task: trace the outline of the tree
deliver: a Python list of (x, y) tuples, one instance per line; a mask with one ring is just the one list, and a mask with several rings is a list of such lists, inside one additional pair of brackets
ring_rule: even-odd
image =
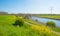
[(48, 26), (52, 27), (56, 27), (56, 23), (52, 21), (49, 21), (45, 24)]
[(0, 11), (0, 15), (2, 15), (9, 14), (7, 12)]

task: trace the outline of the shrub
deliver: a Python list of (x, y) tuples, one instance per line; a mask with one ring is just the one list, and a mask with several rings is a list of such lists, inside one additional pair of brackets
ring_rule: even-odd
[(37, 18), (35, 21), (39, 22), (38, 21)]
[(49, 21), (45, 24), (48, 26), (52, 27), (56, 27), (56, 26), (55, 22), (51, 21)]
[(24, 22), (22, 19), (17, 19), (13, 25), (18, 26), (16, 25), (20, 26), (23, 26)]

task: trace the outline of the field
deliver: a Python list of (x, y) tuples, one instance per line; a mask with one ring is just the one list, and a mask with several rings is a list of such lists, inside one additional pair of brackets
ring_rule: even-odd
[(0, 36), (60, 36), (60, 34), (58, 33), (53, 32), (48, 26), (43, 25), (39, 25), (37, 24), (41, 24), (43, 23), (39, 23), (31, 20), (32, 19), (26, 19), (22, 17), (24, 16), (20, 17), (19, 16), (20, 20), (22, 18), (24, 22), (23, 26), (19, 27), (21, 26), (15, 26), (13, 25), (17, 19), (17, 17), (14, 15), (0, 15)]
[(49, 18), (56, 19), (60, 20), (60, 15), (59, 14), (55, 15), (57, 14), (37, 14), (36, 16), (45, 18)]

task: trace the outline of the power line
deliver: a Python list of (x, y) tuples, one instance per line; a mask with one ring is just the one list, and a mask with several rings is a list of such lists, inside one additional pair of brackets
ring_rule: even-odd
[(53, 7), (51, 7), (50, 12), (51, 10), (51, 16), (53, 13)]

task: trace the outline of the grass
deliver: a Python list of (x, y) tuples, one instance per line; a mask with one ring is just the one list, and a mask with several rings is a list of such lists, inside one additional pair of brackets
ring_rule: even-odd
[[(51, 29), (49, 27), (41, 25), (34, 25), (36, 24), (40, 24), (38, 23), (37, 23), (33, 21), (30, 22), (31, 23), (27, 23), (25, 22), (23, 26), (22, 27), (16, 26), (11, 25), (14, 24), (16, 19), (18, 19), (13, 15), (0, 15), (0, 36), (60, 36), (60, 35), (59, 35), (55, 33), (51, 32)], [(29, 19), (24, 19), (26, 20), (22, 19), (25, 21)], [(33, 25), (28, 25), (31, 24)], [(30, 21), (27, 21), (28, 22)], [(32, 22), (33, 22), (33, 23), (32, 24)]]
[(44, 14), (46, 15), (42, 14), (44, 15), (35, 15), (39, 17), (50, 18), (56, 19), (60, 19), (60, 15), (53, 15), (55, 14), (51, 15), (47, 14), (49, 15)]
[(60, 32), (60, 27), (54, 27), (56, 28), (51, 28), (53, 31)]
[[(50, 27), (46, 26), (45, 25), (42, 25), (42, 23), (37, 22), (30, 19), (29, 20), (26, 19), (25, 21), (29, 22), (29, 23), (31, 23), (33, 26), (32, 25), (33, 29), (35, 29), (35, 30), (39, 30), (41, 34), (41, 30), (44, 33), (44, 32), (47, 34), (48, 33), (50, 34), (50, 36), (52, 36), (53, 35), (53, 36), (56, 36), (56, 35), (54, 35), (54, 33), (51, 32), (52, 29), (50, 29)], [(37, 24), (39, 24), (37, 25)], [(57, 29), (56, 29), (57, 30)], [(54, 30), (55, 31), (55, 30)], [(49, 32), (50, 32), (50, 33)]]

